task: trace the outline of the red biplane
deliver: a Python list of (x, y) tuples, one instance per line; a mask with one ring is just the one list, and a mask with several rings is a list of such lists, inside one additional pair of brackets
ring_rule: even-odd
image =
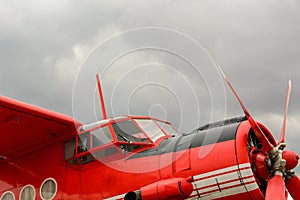
[[(72, 118), (1, 96), (0, 101), (0, 131), (1, 135), (0, 146), (0, 200), (29, 200), (40, 199), (44, 200), (61, 199), (67, 200), (82, 199), (88, 200), (113, 199), (138, 200), (197, 199), (205, 200), (210, 199), (230, 200), (234, 199), (253, 200), (282, 200), (287, 199), (287, 190), (294, 199), (300, 199), (300, 181), (293, 171), (298, 162), (298, 154), (285, 149), (285, 132), (286, 116), (291, 86), (289, 85), (286, 100), (286, 107), (280, 141), (276, 142), (269, 130), (262, 124), (253, 119), (225, 76), (226, 81), (243, 108), (245, 116), (230, 119), (208, 124), (200, 127), (189, 133), (178, 134), (170, 123), (162, 120), (144, 116), (124, 116), (107, 119), (99, 79), (98, 82), (104, 119), (94, 123), (84, 125)], [(202, 157), (202, 151), (207, 153)]]

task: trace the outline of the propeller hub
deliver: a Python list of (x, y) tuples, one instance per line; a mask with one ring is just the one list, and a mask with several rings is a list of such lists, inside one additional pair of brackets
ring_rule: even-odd
[(299, 158), (299, 156), (294, 152), (290, 150), (284, 150), (282, 153), (282, 157), (285, 161), (286, 159), (286, 169), (289, 170), (293, 169), (297, 166)]
[(284, 173), (286, 169), (286, 161), (283, 157), (283, 150), (286, 146), (286, 144), (284, 143), (280, 143), (278, 146), (274, 147), (272, 151), (268, 153), (271, 160), (271, 166), (270, 170), (273, 174), (274, 173), (278, 171), (279, 171)]

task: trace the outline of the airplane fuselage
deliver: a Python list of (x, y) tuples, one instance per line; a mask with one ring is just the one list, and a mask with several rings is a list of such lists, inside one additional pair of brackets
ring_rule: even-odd
[[(225, 121), (220, 124), (213, 124), (203, 127), (193, 133), (172, 135), (158, 139), (154, 145), (142, 144), (125, 141), (117, 143), (107, 143), (103, 147), (94, 149), (89, 143), (90, 150), (81, 151), (77, 150), (71, 157), (65, 153), (71, 139), (61, 142), (52, 143), (28, 154), (9, 160), (0, 162), (0, 196), (10, 192), (17, 199), (73, 199), (123, 199), (127, 193), (138, 191), (143, 195), (142, 199), (166, 197), (170, 199), (252, 199), (264, 199), (263, 195), (252, 171), (248, 154), (247, 141), (250, 128), (249, 123), (240, 118)], [(168, 194), (168, 184), (174, 192)], [(81, 139), (80, 134), (77, 140), (77, 147)], [(131, 150), (125, 149), (124, 145), (130, 146)], [(181, 188), (177, 183), (184, 184)]]

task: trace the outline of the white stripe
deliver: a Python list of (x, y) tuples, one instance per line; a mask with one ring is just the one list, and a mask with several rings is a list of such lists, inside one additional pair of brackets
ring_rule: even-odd
[[(224, 190), (221, 188), (224, 188), (236, 185), (241, 185), (241, 181), (239, 180), (231, 182), (228, 183), (222, 184), (220, 184), (221, 191), (222, 190)], [(251, 177), (247, 179), (245, 179), (243, 180), (246, 185), (247, 183), (253, 181), (254, 179), (255, 178)]]
[(113, 200), (120, 199), (125, 198), (123, 197), (127, 194), (126, 193), (116, 196), (108, 198), (103, 199), (105, 200)]
[[(218, 182), (219, 186), (219, 187), (215, 185), (213, 185), (213, 184), (217, 184), (216, 180), (212, 185), (211, 183), (212, 186), (210, 187), (205, 188), (201, 189), (198, 189), (198, 191), (200, 195), (204, 193), (216, 190), (218, 190), (220, 186), (221, 191), (225, 190), (229, 190), (227, 189), (229, 188), (225, 189), (224, 188), (232, 186), (237, 185), (241, 185), (241, 181), (239, 180), (235, 180), (237, 181), (234, 181), (226, 183)], [(243, 183), (244, 181), (245, 185), (249, 185), (246, 183), (252, 182), (250, 181), (255, 181), (254, 177), (248, 177), (250, 178), (243, 179)], [(204, 186), (200, 184), (202, 183), (198, 183), (197, 187), (199, 184), (203, 187)], [(239, 186), (235, 186), (237, 187)], [(196, 189), (195, 187), (194, 189)]]
[(184, 199), (187, 200), (196, 200), (201, 199), (197, 196), (193, 196), (195, 197), (191, 197)]
[[(222, 169), (209, 172), (202, 174), (197, 175), (193, 177), (195, 181), (193, 182), (194, 190), (191, 195), (191, 196), (200, 194), (202, 200), (220, 198), (228, 196), (233, 195), (244, 193), (258, 189), (258, 186), (254, 179), (253, 173), (250, 167), (250, 163), (245, 163), (229, 167)], [(190, 200), (199, 199), (198, 196), (187, 198)], [(236, 185), (240, 185), (235, 187), (226, 189), (221, 189), (224, 188), (233, 186)], [(210, 191), (214, 191), (214, 192), (201, 195), (202, 194)], [(243, 170), (231, 172), (230, 171), (239, 169)], [(221, 192), (215, 190), (219, 189), (220, 186)], [(213, 185), (218, 183), (219, 187)], [(233, 182), (223, 183), (228, 181), (232, 181)], [(241, 184), (241, 179), (244, 184)], [(196, 189), (199, 188), (197, 193)], [(220, 173), (222, 175), (216, 175)], [(243, 178), (247, 176), (249, 178)], [(200, 178), (202, 180), (196, 180)], [(206, 186), (208, 188), (202, 188)], [(209, 178), (204, 178), (208, 176)], [(246, 169), (242, 169), (243, 168), (248, 168)], [(214, 176), (210, 177), (209, 176)]]
[(242, 164), (239, 164), (239, 168), (250, 167), (251, 166), (250, 163), (246, 163)]
[(241, 175), (242, 177), (253, 176), (253, 173), (251, 169), (243, 169), (245, 170), (240, 170)]
[[(212, 185), (217, 184), (221, 184), (223, 182), (232, 180), (237, 179), (238, 179), (238, 175), (236, 171), (235, 173), (231, 173), (214, 177), (213, 177), (206, 179), (200, 180), (195, 182), (198, 186), (199, 184), (201, 188)], [(205, 188), (207, 189), (203, 191), (211, 190), (215, 190), (211, 188), (213, 187), (208, 187), (210, 188)], [(202, 193), (202, 189), (198, 191), (200, 191), (200, 193)]]
[(258, 188), (258, 186), (256, 182), (255, 183), (249, 184), (247, 184), (245, 185), (248, 191), (249, 192), (254, 190)]
[[(210, 185), (217, 184), (217, 181), (220, 187), (222, 191), (220, 192), (214, 192), (214, 193), (201, 196), (201, 200), (207, 200), (217, 198), (221, 198), (226, 196), (238, 194), (246, 192), (245, 186), (249, 192), (258, 188), (256, 183), (247, 184), (247, 183), (255, 180), (252, 172), (250, 168), (248, 169), (239, 170), (242, 177), (239, 177), (238, 171), (230, 172), (230, 171), (239, 169), (247, 167), (250, 167), (250, 163), (244, 163), (242, 164), (236, 165), (229, 167), (201, 174), (194, 176), (194, 180), (203, 179), (193, 182), (194, 190), (201, 187), (202, 188)], [(223, 188), (235, 185), (240, 184), (240, 180), (235, 181), (223, 184), (221, 183), (228, 181), (236, 179), (240, 179), (248, 176), (253, 176), (242, 180), (245, 182), (245, 185), (238, 186), (236, 187), (223, 190), (222, 189)], [(206, 192), (220, 189), (216, 186), (212, 186), (210, 187), (198, 190), (199, 194)], [(110, 200), (123, 199), (126, 193), (120, 195), (104, 199), (106, 200)], [(216, 177), (204, 178), (227, 172), (231, 173), (214, 176)], [(198, 199), (198, 197), (192, 197), (187, 199), (190, 200)], [(193, 191), (191, 195), (197, 195), (197, 191)]]
[(254, 177), (250, 177), (248, 178), (243, 178), (243, 182), (246, 184), (252, 181), (256, 181)]
[(244, 170), (240, 170), (242, 177), (239, 176), (239, 172), (238, 171), (232, 172), (225, 174), (224, 174), (217, 176), (211, 177), (206, 179), (202, 179), (194, 182), (192, 183), (200, 185), (200, 187), (205, 187), (210, 185), (217, 184), (217, 181), (219, 184), (223, 184), (221, 183), (224, 182), (236, 179), (241, 179), (243, 177), (251, 176), (253, 175), (251, 169), (242, 169)]
[(216, 190), (219, 190), (218, 186), (213, 186), (211, 187), (199, 190), (198, 191), (200, 195), (204, 193)]
[(214, 193), (214, 194), (208, 196), (204, 196), (204, 197), (200, 199), (202, 200), (203, 198), (203, 200), (210, 199), (221, 198), (227, 196), (243, 193), (247, 192), (244, 186), (239, 186), (237, 187), (236, 187), (226, 190), (223, 192)]
[(210, 176), (226, 172), (238, 169), (236, 164), (235, 166), (233, 166), (225, 168), (222, 169), (209, 172), (195, 176), (194, 175), (194, 179), (204, 178)]
[(201, 198), (197, 197), (198, 196), (189, 198), (186, 200), (196, 200), (194, 199), (209, 200), (219, 198), (225, 197), (227, 196), (234, 195), (238, 194), (245, 193), (247, 192), (244, 187), (245, 186), (240, 186), (236, 187), (233, 188), (229, 189), (228, 189), (222, 192), (219, 192), (211, 194), (201, 196)]
[(193, 191), (190, 196), (198, 195), (198, 192), (197, 191)]
[(250, 167), (250, 163), (244, 163), (242, 164), (236, 165), (229, 167), (213, 171), (202, 174), (201, 174), (194, 176), (194, 179), (197, 179), (206, 177), (222, 173), (225, 173), (230, 171), (239, 169), (247, 167)]

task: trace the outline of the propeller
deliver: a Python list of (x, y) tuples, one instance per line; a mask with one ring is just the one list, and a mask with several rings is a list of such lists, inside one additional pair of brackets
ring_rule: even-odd
[(300, 198), (300, 189), (299, 191), (300, 185), (300, 180), (293, 172), (292, 176), (288, 177), (286, 183), (285, 183), (288, 190), (288, 191), (294, 200), (299, 200)]
[(266, 195), (265, 195), (267, 200), (284, 200), (285, 198), (285, 184), (283, 180), (282, 173), (278, 173), (273, 176), (268, 183), (267, 189), (266, 191)]
[(287, 113), (288, 111), (289, 101), (291, 89), (291, 80), (289, 80), (288, 84), (288, 88), (286, 98), (286, 103), (284, 117), (282, 128), (281, 134), (280, 137), (278, 144), (286, 142), (285, 141), (285, 137), (286, 123)]
[[(249, 135), (249, 139), (250, 151), (251, 160), (256, 169), (259, 169), (257, 176), (258, 177), (267, 182), (265, 197), (266, 200), (286, 200), (286, 188), (294, 200), (300, 200), (300, 179), (295, 174), (292, 170), (296, 167), (298, 163), (299, 157), (295, 152), (288, 150), (284, 150), (286, 146), (285, 141), (286, 124), (289, 101), (291, 90), (291, 81), (288, 82), (288, 88), (286, 96), (286, 101), (282, 129), (280, 134), (280, 138), (277, 144), (272, 144), (266, 136), (258, 124), (251, 115), (224, 73), (218, 65), (218, 69), (240, 104), (243, 110), (254, 133), (255, 137)], [(257, 144), (259, 141), (263, 147), (264, 148), (259, 148)], [(254, 142), (256, 137), (258, 141)]]
[(221, 68), (219, 66), (219, 69), (225, 80), (232, 91), (240, 104), (251, 126), (254, 132), (257, 137), (262, 143), (265, 148), (269, 151), (271, 151), (274, 147), (269, 141), (266, 137), (262, 130), (261, 129), (253, 118), (248, 110), (238, 95), (229, 81), (229, 80), (225, 75)]

